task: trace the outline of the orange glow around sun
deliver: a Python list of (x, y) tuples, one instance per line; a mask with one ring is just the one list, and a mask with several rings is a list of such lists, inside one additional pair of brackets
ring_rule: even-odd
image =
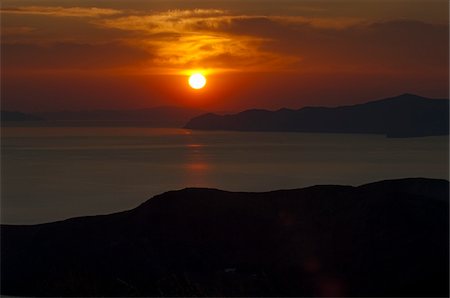
[(193, 73), (189, 78), (189, 85), (194, 89), (199, 89), (203, 88), (206, 84), (206, 79), (202, 74), (198, 73)]

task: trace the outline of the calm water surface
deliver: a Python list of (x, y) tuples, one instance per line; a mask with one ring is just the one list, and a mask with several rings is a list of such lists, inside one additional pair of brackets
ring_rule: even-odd
[(296, 188), (318, 184), (338, 184), (357, 185), (378, 180), (408, 177), (427, 177), (448, 179), (448, 137), (389, 139), (382, 136), (361, 135), (284, 133), (215, 132), (202, 132), (179, 129), (80, 127), (14, 128), (2, 128), (1, 183), (2, 223), (37, 223), (53, 221), (76, 216), (103, 214), (133, 208), (152, 196), (166, 191), (188, 187), (208, 187), (236, 191), (263, 191)]

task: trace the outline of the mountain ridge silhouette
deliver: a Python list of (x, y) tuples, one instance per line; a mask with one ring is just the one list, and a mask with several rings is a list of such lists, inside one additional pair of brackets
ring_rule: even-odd
[(1, 225), (1, 295), (22, 296), (298, 296), (448, 296), (448, 199), (449, 183), (445, 180), (414, 178), (378, 182), (355, 187), (349, 186), (323, 185), (291, 190), (283, 190), (260, 193), (223, 191), (213, 189), (191, 188), (168, 192), (154, 197), (133, 209), (113, 214), (69, 219), (53, 223), (25, 226)]
[(262, 131), (329, 133), (357, 133), (382, 134), (388, 137), (414, 137), (444, 135), (449, 135), (449, 99), (431, 99), (407, 93), (399, 96), (377, 100), (361, 104), (333, 107), (306, 107), (296, 110), (283, 108), (275, 111), (256, 109), (247, 110), (236, 114), (220, 115), (210, 113), (198, 116), (192, 119), (184, 126), (189, 129), (211, 130)]

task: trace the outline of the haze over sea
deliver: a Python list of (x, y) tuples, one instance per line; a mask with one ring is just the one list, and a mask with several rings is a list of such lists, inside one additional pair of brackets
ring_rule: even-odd
[(2, 127), (2, 170), (1, 181), (2, 223), (15, 224), (27, 224), (49, 222), (77, 216), (104, 214), (133, 208), (153, 196), (166, 191), (190, 187), (207, 187), (235, 191), (265, 191), (297, 188), (319, 184), (337, 184), (356, 185), (379, 180), (410, 177), (448, 178), (448, 136), (436, 137), (392, 139), (379, 135), (283, 133), (200, 131), (170, 128), (95, 127)]

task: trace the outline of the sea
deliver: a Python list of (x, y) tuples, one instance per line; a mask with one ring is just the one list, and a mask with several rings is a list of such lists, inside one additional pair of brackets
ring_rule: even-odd
[(449, 136), (410, 138), (387, 138), (381, 135), (262, 132), (198, 131), (173, 128), (123, 127), (3, 127), (1, 131), (1, 224), (31, 224), (51, 222), (74, 217), (112, 213), (134, 208), (156, 195), (169, 191), (192, 187), (205, 187), (232, 191), (261, 192), (282, 189), (292, 189), (325, 184), (358, 185), (381, 180), (411, 177), (421, 177), (449, 179)]

